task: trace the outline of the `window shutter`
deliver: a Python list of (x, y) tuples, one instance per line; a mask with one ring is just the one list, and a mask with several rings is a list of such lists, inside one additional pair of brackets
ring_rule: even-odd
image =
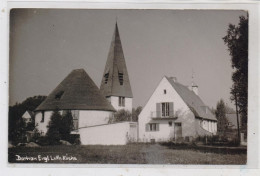
[(160, 104), (162, 103), (156, 103), (156, 117), (161, 117), (161, 109), (160, 106), (161, 108)]
[(174, 116), (174, 106), (173, 102), (169, 102), (169, 116)]
[(159, 131), (159, 123), (156, 123), (156, 131)]
[(146, 124), (146, 132), (150, 131), (149, 130), (149, 124)]

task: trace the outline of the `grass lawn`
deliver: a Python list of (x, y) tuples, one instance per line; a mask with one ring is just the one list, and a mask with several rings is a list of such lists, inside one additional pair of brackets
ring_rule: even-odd
[[(128, 144), (130, 145), (118, 146), (103, 146), (99, 145), (91, 146), (66, 146), (62, 145), (58, 146), (28, 147), (21, 147), (9, 148), (9, 162), (12, 163), (80, 163), (103, 164), (246, 164), (246, 154), (232, 154), (218, 153), (206, 152), (190, 149), (173, 149), (157, 144)], [(18, 155), (22, 158), (25, 160), (18, 160)]]

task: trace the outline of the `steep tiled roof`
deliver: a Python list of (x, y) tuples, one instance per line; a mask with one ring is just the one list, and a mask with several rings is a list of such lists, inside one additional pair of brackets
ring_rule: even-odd
[[(117, 24), (116, 24), (114, 33), (110, 47), (109, 53), (108, 55), (106, 64), (100, 88), (100, 90), (104, 95), (105, 96), (122, 96), (132, 98), (133, 96), (132, 92), (129, 78), (125, 60), (123, 52), (123, 50), (120, 38)], [(121, 77), (123, 84), (120, 84), (120, 77), (119, 75), (123, 76)]]
[(84, 69), (78, 69), (72, 71), (48, 96), (36, 109), (36, 111), (47, 110), (53, 110), (57, 109), (64, 110), (66, 109), (71, 110), (100, 110), (115, 111), (111, 104), (107, 101), (93, 81), (87, 74)]
[(181, 97), (194, 114), (195, 116), (200, 118), (212, 120), (216, 121), (217, 120), (215, 116), (213, 114), (203, 102), (198, 95), (197, 95), (186, 86), (183, 85), (175, 81), (174, 81), (170, 78), (166, 77), (166, 78), (176, 91)]

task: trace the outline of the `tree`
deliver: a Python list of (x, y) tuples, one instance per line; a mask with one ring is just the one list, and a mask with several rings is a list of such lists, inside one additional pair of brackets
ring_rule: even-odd
[(218, 121), (217, 124), (217, 130), (219, 134), (221, 134), (225, 135), (226, 132), (228, 128), (228, 121), (226, 117), (226, 110), (224, 101), (221, 99), (217, 104), (215, 112), (216, 117)]
[(143, 107), (139, 106), (135, 109), (134, 107), (132, 110), (132, 121), (137, 122), (138, 122), (138, 117), (142, 110), (142, 108)]
[(48, 127), (48, 132), (47, 130), (46, 136), (50, 144), (58, 144), (60, 139), (61, 139), (60, 131), (61, 125), (61, 121), (62, 117), (58, 110), (54, 110), (56, 111), (53, 111), (52, 115), (51, 115), (49, 123), (47, 127)]
[(247, 127), (247, 118), (248, 96), (248, 17), (240, 16), (240, 21), (238, 25), (239, 26), (232, 25), (234, 24), (229, 24), (229, 28), (228, 29), (227, 34), (223, 39), (225, 44), (227, 45), (229, 53), (231, 57), (232, 68), (234, 69), (233, 75), (232, 76), (233, 84), (231, 90), (231, 100), (236, 102), (239, 109), (239, 114), (241, 115), (242, 121), (242, 128), (246, 129)]
[(63, 117), (62, 118), (60, 127), (59, 131), (62, 139), (67, 140), (71, 139), (70, 138), (70, 134), (73, 129), (73, 119), (71, 111), (67, 111)]
[(110, 123), (120, 122), (125, 121), (131, 121), (132, 117), (132, 116), (131, 112), (123, 109), (121, 109), (114, 113), (114, 117), (110, 117), (109, 122)]
[(229, 114), (233, 114), (237, 112), (233, 109), (234, 108), (229, 107), (226, 103), (225, 107), (226, 109), (226, 113)]
[(9, 114), (8, 129), (8, 133), (9, 141), (16, 143), (18, 142), (22, 142), (21, 136), (24, 136), (27, 129), (28, 130), (32, 130), (30, 129), (34, 128), (34, 119), (32, 119), (32, 123), (28, 126), (26, 127), (24, 122), (22, 122), (22, 115), (28, 110), (33, 111), (45, 100), (46, 96), (42, 96), (38, 95), (40, 96), (35, 96), (27, 98), (26, 100), (21, 103), (16, 103), (15, 105), (11, 106), (9, 106)]

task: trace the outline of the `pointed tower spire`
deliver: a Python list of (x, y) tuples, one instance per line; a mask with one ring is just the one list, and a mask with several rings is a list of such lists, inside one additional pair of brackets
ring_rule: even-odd
[[(109, 51), (105, 68), (102, 80), (100, 89), (101, 91), (104, 95), (106, 97), (110, 100), (112, 105), (117, 109), (121, 109), (123, 108), (118, 108), (113, 105), (112, 98), (119, 98), (119, 99), (123, 97), (125, 102), (125, 98), (130, 98), (132, 102), (133, 95), (132, 92), (129, 78), (122, 46), (118, 28), (117, 21), (116, 20), (115, 28)], [(120, 107), (126, 107), (124, 102), (123, 102), (123, 106)], [(119, 107), (122, 103), (120, 105), (120, 100), (118, 100), (119, 104)], [(131, 110), (132, 108), (132, 103), (131, 104)]]

